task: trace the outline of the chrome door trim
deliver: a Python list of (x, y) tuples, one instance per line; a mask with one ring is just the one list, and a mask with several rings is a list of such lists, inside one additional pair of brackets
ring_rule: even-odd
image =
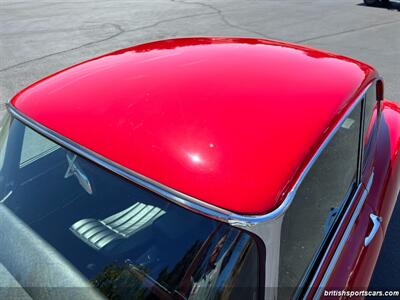
[[(353, 213), (351, 218), (341, 239), (339, 243), (323, 277), (319, 285), (316, 293), (312, 299), (320, 299), (323, 290), (330, 277), (340, 255), (343, 249), (346, 242), (349, 237), (354, 224), (359, 215), (364, 204), (373, 182), (374, 173), (372, 173), (368, 181), (368, 183), (362, 194), (362, 195)], [(316, 278), (316, 276), (320, 270), (322, 263), (326, 258), (326, 256), (332, 245), (337, 234), (337, 232), (335, 236), (332, 240), (324, 257), (321, 261), (319, 268), (314, 277), (305, 295), (306, 297), (311, 289)], [(339, 225), (342, 226), (345, 218), (344, 217)], [(355, 196), (358, 194), (356, 192)]]

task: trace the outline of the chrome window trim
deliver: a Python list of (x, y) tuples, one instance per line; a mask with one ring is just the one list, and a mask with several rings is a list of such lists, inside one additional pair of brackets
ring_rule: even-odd
[(341, 125), (363, 98), (366, 92), (372, 83), (370, 83), (350, 106), (320, 146), (314, 155), (309, 161), (290, 191), (289, 191), (284, 200), (275, 210), (263, 215), (241, 215), (215, 206), (193, 197), (187, 195), (122, 166), (80, 145), (35, 121), (19, 111), (9, 103), (7, 103), (7, 109), (14, 117), (37, 132), (70, 150), (123, 177), (173, 202), (190, 210), (220, 221), (225, 222), (237, 227), (249, 229), (257, 224), (273, 220), (283, 215), (290, 205), (300, 185), (311, 168), (319, 156), (339, 129)]
[(364, 133), (365, 117), (366, 97), (366, 93), (365, 93), (362, 98), (361, 103), (361, 108), (360, 117), (361, 119), (359, 133), (360, 134), (359, 139), (359, 149), (358, 156), (357, 175), (357, 185), (361, 182), (363, 166), (364, 154)]
[(218, 207), (206, 203), (202, 201), (174, 190), (149, 178), (120, 165), (82, 146), (63, 136), (28, 117), (8, 103), (7, 108), (11, 115), (24, 124), (47, 138), (60, 145), (97, 164), (112, 172), (149, 190), (157, 194), (166, 198), (171, 201), (189, 209), (222, 221), (228, 222), (232, 214), (233, 218), (236, 214)]

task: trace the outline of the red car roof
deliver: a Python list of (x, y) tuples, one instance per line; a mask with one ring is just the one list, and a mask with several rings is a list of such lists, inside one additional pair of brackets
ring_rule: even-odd
[(153, 42), (114, 52), (77, 65), (57, 73), (34, 84), (16, 95), (10, 102), (16, 109), (41, 124), (114, 162), (178, 191), (227, 210), (242, 214), (265, 214), (278, 206), (318, 147), (346, 110), (376, 74), (370, 66), (346, 57), (301, 46), (281, 42), (246, 38), (184, 38)]

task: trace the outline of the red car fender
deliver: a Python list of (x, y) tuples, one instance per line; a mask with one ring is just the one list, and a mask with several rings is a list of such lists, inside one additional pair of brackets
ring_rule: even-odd
[[(378, 175), (379, 171), (384, 171), (384, 174), (379, 174), (384, 180), (380, 187), (380, 193), (374, 199), (370, 196), (369, 203), (380, 217), (382, 217), (382, 229), (385, 234), (391, 216), (398, 196), (400, 191), (400, 163), (399, 159), (400, 149), (400, 106), (396, 103), (385, 99), (381, 104), (381, 121), (380, 136), (378, 136), (378, 147), (376, 151), (376, 158), (375, 171)], [(385, 142), (382, 140), (385, 139), (389, 144), (389, 151), (382, 151), (379, 147), (379, 143)], [(385, 170), (380, 170), (381, 165), (378, 164), (382, 161), (378, 157), (384, 155), (383, 159), (386, 160), (387, 169)]]

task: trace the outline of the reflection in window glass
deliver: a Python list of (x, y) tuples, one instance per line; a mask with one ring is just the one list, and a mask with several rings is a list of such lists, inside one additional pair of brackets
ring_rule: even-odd
[[(0, 171), (0, 199), (8, 195), (0, 205), (6, 208), (16, 221), (29, 228), (24, 233), (31, 232), (32, 242), (37, 234), (106, 296), (113, 299), (256, 299), (258, 295), (259, 258), (255, 238), (244, 231), (191, 212), (178, 206), (151, 192), (138, 186), (51, 142), (25, 126), (17, 120), (13, 120), (9, 128), (4, 128), (1, 135), (9, 138), (2, 138), (2, 149), (8, 148), (4, 153), (6, 162)], [(23, 274), (17, 280), (29, 285), (31, 271), (28, 265), (14, 263), (13, 255), (2, 256), (0, 251), (0, 263), (12, 274)], [(14, 232), (12, 239), (18, 241), (20, 235), (10, 228), (0, 228), (5, 235), (0, 235), (0, 245), (9, 240), (8, 232)], [(26, 254), (35, 258), (36, 269), (48, 264), (38, 251)]]
[(290, 207), (284, 217), (281, 234), (279, 284), (279, 297), (288, 298), (300, 281), (304, 273), (310, 264), (330, 227), (333, 223), (348, 192), (353, 186), (357, 170), (358, 148), (360, 127), (361, 105), (360, 103), (344, 122), (312, 167), (300, 187)]
[[(365, 98), (364, 136), (364, 141), (363, 166), (365, 167), (373, 162), (370, 158), (372, 158), (371, 153), (373, 150), (374, 141), (376, 137), (377, 133), (377, 127), (378, 123), (374, 121), (377, 119), (379, 101), (378, 103), (377, 101), (376, 85), (374, 82), (367, 91)], [(366, 160), (370, 159), (370, 161)]]
[(23, 167), (48, 154), (58, 149), (60, 147), (51, 141), (41, 136), (38, 136), (34, 131), (27, 127), (24, 132), (24, 135), (22, 147), (20, 161), (20, 167)]
[(366, 93), (365, 100), (365, 113), (364, 132), (368, 134), (368, 129), (372, 119), (373, 119), (374, 110), (376, 110), (377, 98), (376, 88), (376, 84), (374, 82), (367, 91)]

